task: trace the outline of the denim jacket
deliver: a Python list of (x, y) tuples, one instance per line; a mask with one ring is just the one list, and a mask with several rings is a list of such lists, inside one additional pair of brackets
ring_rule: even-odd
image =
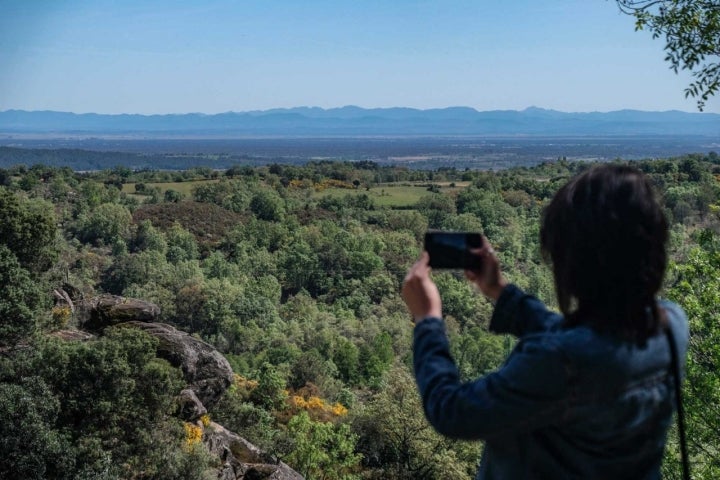
[[(498, 299), (490, 324), (490, 331), (519, 336), (517, 345), (499, 370), (474, 381), (462, 383), (451, 355), (443, 321), (437, 318), (427, 318), (418, 323), (414, 332), (414, 369), (426, 416), (437, 431), (452, 438), (485, 440), (485, 447), (476, 479), (659, 479), (662, 455), (674, 405), (670, 349), (666, 335), (662, 333), (650, 338), (643, 347), (583, 326), (563, 328), (563, 316), (548, 310), (544, 303), (509, 284)], [(661, 300), (676, 342), (680, 359), (685, 359), (689, 336), (686, 316), (678, 305)]]

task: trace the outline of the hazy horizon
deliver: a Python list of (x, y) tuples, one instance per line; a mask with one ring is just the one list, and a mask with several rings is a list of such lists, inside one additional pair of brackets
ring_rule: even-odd
[(368, 107), (356, 104), (347, 104), (329, 107), (321, 107), (314, 105), (300, 105), (249, 110), (230, 110), (219, 112), (187, 111), (183, 112), (164, 112), (152, 113), (126, 112), (111, 113), (98, 111), (66, 111), (45, 109), (31, 110), (19, 108), (12, 108), (0, 110), (0, 112), (21, 111), (32, 113), (48, 112), (81, 115), (106, 115), (111, 116), (118, 115), (161, 116), (172, 115), (176, 116), (187, 115), (202, 115), (211, 116), (232, 113), (238, 114), (303, 109), (318, 109), (326, 111), (350, 108), (356, 108), (364, 110), (383, 110), (402, 109), (422, 111), (457, 109), (470, 109), (479, 113), (494, 112), (523, 112), (531, 110), (541, 110), (553, 112), (572, 114), (603, 113), (614, 113), (624, 111), (635, 111), (645, 113), (658, 113), (677, 112), (704, 115), (719, 115), (720, 111), (706, 111), (700, 112), (696, 109), (687, 109), (645, 110), (630, 108), (622, 108), (614, 110), (599, 110), (573, 111), (561, 110), (534, 105), (530, 105), (526, 107), (513, 109), (509, 108), (500, 108), (484, 110), (465, 105), (449, 105), (444, 107), (418, 108), (399, 105), (383, 107)]

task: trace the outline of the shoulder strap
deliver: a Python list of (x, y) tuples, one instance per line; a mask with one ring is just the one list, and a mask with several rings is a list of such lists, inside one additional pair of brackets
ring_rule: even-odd
[(674, 379), (674, 386), (677, 409), (677, 420), (682, 459), (683, 475), (683, 480), (690, 480), (690, 474), (689, 459), (687, 450), (684, 415), (684, 410), (682, 400), (680, 364), (678, 352), (673, 333), (669, 325), (666, 326), (665, 331), (670, 348), (672, 367), (672, 372)]

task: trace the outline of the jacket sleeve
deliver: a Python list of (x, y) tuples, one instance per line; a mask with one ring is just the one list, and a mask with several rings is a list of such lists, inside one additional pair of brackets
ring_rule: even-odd
[(509, 284), (503, 290), (496, 304), (490, 323), (489, 329), (496, 333), (508, 333), (519, 337), (528, 334), (554, 330), (560, 327), (563, 318), (560, 314), (551, 311), (539, 300), (535, 297), (526, 293), (513, 284)]
[(438, 432), (450, 437), (468, 439), (483, 439), (510, 432), (515, 433), (556, 422), (565, 410), (567, 394), (567, 372), (566, 363), (560, 349), (549, 335), (534, 335), (521, 339), (503, 367), (498, 371), (472, 382), (461, 383), (455, 363), (451, 356), (443, 321), (437, 318), (423, 319), (414, 329), (414, 370), (426, 417)]

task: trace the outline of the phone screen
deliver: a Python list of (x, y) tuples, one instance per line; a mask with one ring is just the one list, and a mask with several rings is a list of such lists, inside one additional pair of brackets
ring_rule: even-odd
[(424, 246), (429, 255), (429, 263), (432, 268), (461, 269), (474, 269), (478, 267), (478, 259), (470, 253), (470, 249), (482, 247), (482, 236), (478, 233), (454, 232), (427, 232), (425, 235), (425, 241)]

